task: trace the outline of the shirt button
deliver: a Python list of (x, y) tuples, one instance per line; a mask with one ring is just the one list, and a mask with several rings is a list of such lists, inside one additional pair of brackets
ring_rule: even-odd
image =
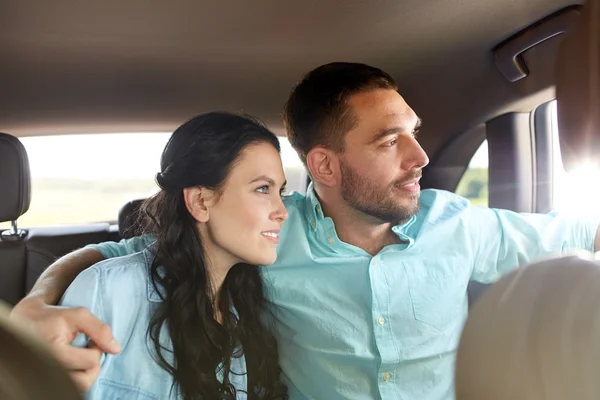
[(312, 227), (315, 228), (316, 228), (316, 221), (313, 220), (312, 223)]
[(375, 267), (377, 267), (377, 260), (373, 260), (372, 262), (372, 266)]
[(385, 318), (383, 317), (379, 317), (378, 320), (379, 325), (383, 326), (385, 323)]
[(331, 244), (335, 243), (334, 242), (334, 241), (333, 237), (329, 237), (328, 239), (328, 243)]
[(386, 383), (387, 382), (390, 380), (391, 376), (391, 374), (387, 372), (383, 374), (383, 379)]

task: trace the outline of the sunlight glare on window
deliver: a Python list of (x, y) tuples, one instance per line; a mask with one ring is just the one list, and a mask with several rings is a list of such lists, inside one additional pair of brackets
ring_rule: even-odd
[(554, 176), (553, 195), (553, 208), (558, 211), (575, 212), (590, 215), (600, 215), (600, 180), (600, 169), (595, 166), (583, 164), (575, 168), (571, 173), (567, 173), (564, 169), (562, 162), (558, 132), (558, 128), (556, 106), (556, 100), (551, 105), (551, 122), (553, 141)]

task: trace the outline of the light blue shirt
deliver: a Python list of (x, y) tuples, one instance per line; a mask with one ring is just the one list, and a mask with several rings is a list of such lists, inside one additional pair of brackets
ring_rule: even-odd
[[(262, 270), (275, 318), (275, 334), (279, 344), (280, 360), (290, 392), (290, 400), (316, 399), (321, 400), (361, 399), (446, 400), (454, 398), (453, 382), (455, 353), (468, 310), (467, 287), (469, 281), (492, 282), (521, 264), (574, 249), (593, 251), (595, 234), (599, 221), (572, 218), (557, 214), (519, 214), (508, 211), (470, 206), (467, 200), (445, 191), (424, 190), (421, 195), (421, 208), (417, 215), (404, 224), (392, 229), (405, 244), (388, 245), (375, 256), (339, 240), (332, 219), (324, 217), (311, 185), (305, 198), (296, 193), (284, 198), (289, 217), (282, 230), (276, 263)], [(105, 243), (94, 246), (107, 258), (135, 252), (147, 245), (153, 238), (139, 237), (117, 243)], [(111, 288), (111, 293), (120, 290), (116, 286)]]
[[(64, 295), (61, 304), (65, 306), (82, 306), (88, 308), (96, 317), (110, 325), (114, 337), (122, 345), (122, 352), (117, 355), (103, 355), (101, 361), (101, 373), (93, 386), (86, 394), (86, 400), (125, 399), (129, 400), (172, 399), (182, 398), (173, 386), (173, 377), (155, 361), (153, 344), (147, 336), (150, 319), (161, 300), (150, 280), (150, 268), (153, 258), (152, 252), (147, 249), (142, 252), (132, 252), (133, 254), (106, 260), (91, 267), (79, 274)], [(245, 360), (243, 356), (231, 359), (229, 380), (236, 389), (238, 400), (246, 400), (246, 369)], [(167, 350), (172, 350), (172, 344), (164, 324), (160, 336), (161, 343)], [(78, 335), (73, 344), (80, 347), (85, 347), (88, 341), (84, 335)], [(223, 379), (222, 365), (216, 372), (218, 379)], [(162, 352), (171, 364), (173, 359), (168, 352)]]

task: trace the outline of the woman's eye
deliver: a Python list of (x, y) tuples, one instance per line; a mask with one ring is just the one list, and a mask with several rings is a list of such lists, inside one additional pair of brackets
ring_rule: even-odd
[(260, 193), (267, 194), (268, 194), (269, 188), (269, 186), (262, 186), (256, 189), (256, 191)]

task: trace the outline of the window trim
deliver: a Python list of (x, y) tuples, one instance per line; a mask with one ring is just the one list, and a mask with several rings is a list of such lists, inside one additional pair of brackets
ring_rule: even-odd
[(554, 175), (554, 147), (552, 133), (552, 110), (554, 99), (538, 106), (533, 112), (533, 120), (534, 122), (533, 133), (535, 140), (536, 168), (535, 191), (536, 194), (534, 212), (541, 213), (545, 213), (551, 211), (553, 207)]
[(535, 166), (534, 138), (531, 132), (532, 124), (530, 111), (520, 113), (508, 113), (492, 119), (486, 124), (488, 141), (489, 157), (489, 207), (504, 209), (520, 212), (532, 212), (535, 204), (535, 193), (534, 189), (535, 177)]

